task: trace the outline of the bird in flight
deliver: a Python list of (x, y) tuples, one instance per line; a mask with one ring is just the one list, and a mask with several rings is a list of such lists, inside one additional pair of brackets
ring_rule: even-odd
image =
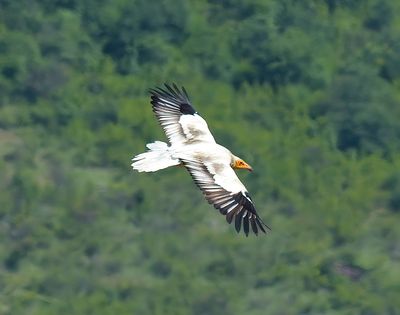
[(207, 201), (220, 211), (225, 216), (228, 223), (234, 222), (236, 231), (240, 232), (242, 225), (244, 233), (248, 236), (250, 228), (257, 235), (259, 231), (266, 233), (265, 228), (270, 229), (261, 219), (257, 213), (253, 202), (247, 190), (236, 175), (234, 169), (245, 169), (252, 171), (251, 166), (241, 159), (233, 154), (226, 148), (218, 144), (209, 130), (206, 122), (196, 111), (191, 103), (184, 87), (180, 89), (174, 84), (170, 85), (165, 84), (165, 88), (150, 89), (152, 108), (169, 141), (169, 146), (166, 142), (157, 141), (145, 145), (149, 150), (134, 157), (132, 165), (133, 169), (142, 172), (152, 172), (172, 166), (183, 165), (189, 172), (194, 181), (203, 193)]

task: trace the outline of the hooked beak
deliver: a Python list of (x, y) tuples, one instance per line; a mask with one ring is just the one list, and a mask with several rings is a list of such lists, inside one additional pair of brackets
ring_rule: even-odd
[(251, 166), (247, 163), (244, 161), (240, 159), (239, 159), (235, 161), (234, 168), (239, 169), (248, 169), (246, 170), (251, 171), (253, 170)]

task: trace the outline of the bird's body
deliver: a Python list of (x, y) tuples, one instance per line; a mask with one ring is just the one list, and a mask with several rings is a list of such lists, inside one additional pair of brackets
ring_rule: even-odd
[(226, 215), (226, 219), (230, 224), (235, 218), (235, 228), (239, 233), (242, 223), (244, 232), (248, 235), (250, 226), (256, 235), (260, 229), (265, 233), (264, 227), (268, 228), (257, 215), (254, 205), (246, 189), (234, 172), (233, 168), (252, 169), (246, 162), (234, 155), (226, 148), (217, 143), (209, 130), (206, 122), (194, 109), (190, 103), (188, 96), (184, 88), (180, 90), (175, 86), (165, 85), (167, 90), (159, 88), (151, 91), (153, 110), (157, 118), (164, 130), (169, 140), (170, 144), (159, 141), (147, 144), (148, 151), (133, 157), (132, 168), (141, 172), (152, 172), (172, 166), (181, 165), (186, 167), (197, 185), (202, 191), (209, 203), (213, 204), (222, 214)]
[(172, 146), (171, 149), (174, 155), (179, 159), (187, 159), (191, 157), (194, 157), (201, 160), (204, 163), (216, 164), (219, 163), (226, 164), (228, 165), (232, 163), (232, 154), (229, 150), (222, 146), (216, 143), (204, 143), (191, 143), (184, 146)]

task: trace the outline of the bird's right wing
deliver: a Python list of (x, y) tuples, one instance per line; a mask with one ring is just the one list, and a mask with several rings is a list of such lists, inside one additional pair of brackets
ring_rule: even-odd
[(153, 110), (160, 124), (164, 130), (171, 144), (185, 144), (197, 142), (210, 142), (215, 143), (214, 138), (209, 130), (206, 122), (195, 110), (191, 104), (189, 98), (185, 89), (180, 90), (174, 83), (172, 86), (165, 84), (165, 88), (150, 89)]
[(266, 233), (265, 228), (269, 228), (261, 219), (257, 213), (252, 200), (243, 184), (241, 183), (233, 169), (228, 165), (220, 163), (204, 163), (199, 159), (187, 159), (181, 159), (184, 165), (188, 170), (197, 186), (201, 189), (207, 201), (220, 211), (221, 214), (225, 215), (228, 223), (231, 223), (235, 217), (235, 229), (239, 232), (243, 224), (244, 234), (249, 235), (249, 226), (257, 236), (259, 230)]

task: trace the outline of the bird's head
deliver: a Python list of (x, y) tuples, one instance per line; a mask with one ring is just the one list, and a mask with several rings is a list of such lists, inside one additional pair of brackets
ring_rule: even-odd
[(243, 160), (235, 156), (233, 156), (233, 160), (231, 164), (231, 167), (235, 169), (246, 169), (250, 171), (252, 171), (253, 170), (251, 166)]

